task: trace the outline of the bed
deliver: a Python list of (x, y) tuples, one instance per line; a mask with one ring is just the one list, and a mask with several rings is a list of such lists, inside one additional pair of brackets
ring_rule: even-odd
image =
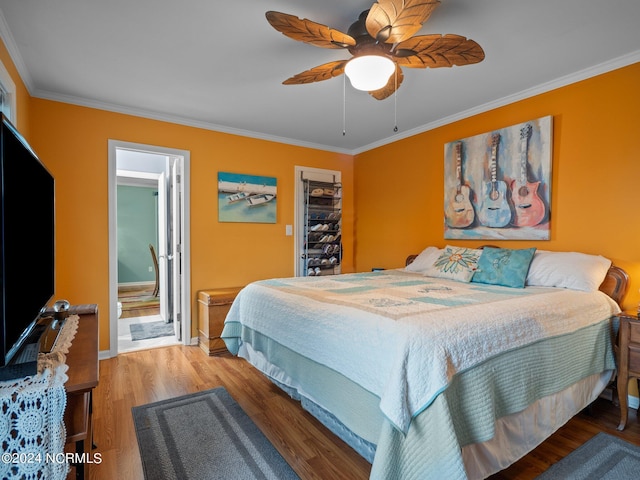
[(406, 268), (334, 276), (270, 279), (249, 284), (237, 296), (226, 319), (222, 336), (230, 352), (246, 359), (371, 463), (371, 479), (486, 478), (524, 456), (603, 392), (615, 370), (611, 318), (617, 312), (627, 287), (628, 275), (603, 257), (570, 252), (549, 252), (532, 249), (472, 249), (448, 246), (444, 248), (430, 247), (408, 258)]

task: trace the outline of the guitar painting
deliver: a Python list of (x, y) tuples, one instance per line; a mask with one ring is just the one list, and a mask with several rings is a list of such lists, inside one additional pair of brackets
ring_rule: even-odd
[(453, 200), (449, 201), (445, 209), (445, 217), (447, 226), (451, 228), (464, 228), (469, 226), (474, 222), (475, 214), (471, 200), (471, 192), (470, 187), (462, 182), (462, 163), (461, 158), (462, 142), (455, 143), (456, 169), (456, 188), (451, 199)]
[(485, 186), (478, 215), (479, 222), (487, 227), (500, 228), (509, 225), (512, 215), (510, 206), (507, 199), (507, 186), (505, 182), (501, 180), (497, 180), (497, 157), (498, 147), (500, 140), (500, 134), (495, 133), (492, 137), (492, 141), (491, 158), (489, 168), (491, 176), (491, 180), (485, 183)]
[(444, 144), (444, 187), (443, 191), (444, 227), (444, 238), (458, 240), (549, 240), (552, 214), (551, 190), (552, 184), (553, 116), (549, 115), (502, 127), (495, 127), (482, 133), (463, 138), (458, 138)]
[(513, 225), (518, 227), (533, 226), (537, 225), (545, 218), (545, 205), (537, 193), (540, 182), (528, 182), (527, 176), (528, 154), (528, 140), (532, 130), (531, 124), (528, 124), (520, 130), (520, 178), (513, 181), (511, 185), (512, 199), (514, 207), (514, 214)]

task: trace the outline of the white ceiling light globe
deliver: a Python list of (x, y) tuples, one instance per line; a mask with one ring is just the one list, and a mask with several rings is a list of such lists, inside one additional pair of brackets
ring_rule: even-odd
[(393, 61), (387, 57), (376, 55), (365, 55), (354, 58), (347, 63), (345, 67), (345, 73), (349, 79), (353, 87), (359, 90), (368, 91), (374, 91), (383, 88), (388, 82), (391, 75), (395, 70), (395, 65)]

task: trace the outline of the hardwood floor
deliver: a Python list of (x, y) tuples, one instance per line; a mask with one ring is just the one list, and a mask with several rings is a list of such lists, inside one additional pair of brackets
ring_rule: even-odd
[(136, 317), (140, 317), (153, 315), (157, 315), (160, 313), (160, 309), (159, 305), (156, 305), (152, 307), (138, 308), (129, 308), (123, 309), (123, 312), (120, 318), (123, 319)]
[(139, 317), (151, 315), (156, 315), (160, 313), (159, 297), (153, 295), (153, 286), (142, 285), (140, 286), (119, 286), (118, 291), (118, 300), (122, 305), (122, 311), (120, 318), (126, 318)]
[[(111, 480), (117, 478), (132, 480), (143, 479), (139, 453), (130, 407), (220, 386), (225, 387), (286, 459), (302, 480), (313, 479), (334, 479), (355, 480), (368, 478), (370, 465), (285, 394), (245, 361), (231, 356), (209, 357), (198, 347), (173, 346), (123, 354), (100, 362), (100, 382), (94, 393), (94, 441), (102, 457), (102, 464), (92, 465), (90, 478), (94, 480)], [(531, 453), (509, 468), (493, 476), (492, 480), (513, 479), (523, 480), (532, 479), (600, 431), (615, 435), (640, 446), (640, 424), (635, 410), (631, 410), (630, 419), (624, 432), (618, 432), (619, 410), (608, 401), (600, 399), (593, 404), (591, 414), (582, 412)]]

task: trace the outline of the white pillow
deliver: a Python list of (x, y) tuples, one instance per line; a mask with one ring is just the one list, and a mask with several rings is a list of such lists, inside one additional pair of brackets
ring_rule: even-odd
[(557, 287), (583, 291), (597, 291), (604, 280), (612, 262), (604, 257), (575, 252), (555, 252), (538, 250), (535, 254), (531, 263), (527, 278), (526, 285), (537, 286)]
[(433, 265), (438, 258), (442, 250), (437, 247), (430, 246), (425, 249), (415, 258), (413, 262), (405, 267), (405, 271), (411, 272), (422, 273), (427, 269)]

